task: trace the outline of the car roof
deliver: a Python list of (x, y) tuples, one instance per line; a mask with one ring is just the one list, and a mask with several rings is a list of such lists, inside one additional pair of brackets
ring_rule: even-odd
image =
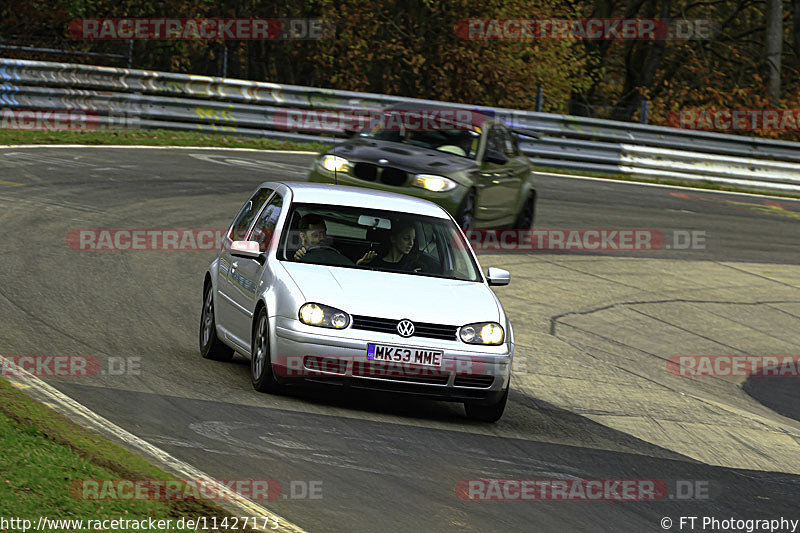
[(282, 185), (291, 190), (294, 202), (313, 204), (358, 207), (400, 212), (446, 219), (450, 218), (446, 211), (439, 206), (429, 201), (405, 195), (372, 189), (322, 183), (294, 182), (281, 182), (265, 182), (262, 187), (275, 188), (275, 185)]

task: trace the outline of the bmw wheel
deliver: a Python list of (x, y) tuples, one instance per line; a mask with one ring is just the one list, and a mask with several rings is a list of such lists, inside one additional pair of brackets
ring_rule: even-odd
[(474, 228), (475, 222), (474, 218), (475, 214), (475, 193), (474, 189), (470, 189), (465, 195), (459, 207), (458, 212), (455, 218), (462, 230), (465, 232)]
[(536, 198), (535, 193), (531, 192), (528, 196), (523, 204), (513, 225), (513, 229), (530, 230), (533, 226), (535, 214), (535, 200)]
[(253, 333), (251, 349), (251, 381), (254, 389), (260, 392), (275, 393), (280, 392), (282, 388), (275, 378), (272, 365), (270, 350), (270, 346), (269, 327), (266, 308), (262, 307), (258, 315)]
[(204, 293), (203, 306), (201, 314), (200, 333), (199, 341), (201, 354), (203, 358), (220, 361), (229, 361), (233, 358), (234, 350), (226, 345), (218, 338), (216, 328), (214, 308), (213, 288), (211, 283), (208, 283)]

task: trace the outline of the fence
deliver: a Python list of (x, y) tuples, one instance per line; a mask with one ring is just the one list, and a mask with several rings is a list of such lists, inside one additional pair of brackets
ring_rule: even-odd
[(325, 134), (342, 133), (334, 129), (313, 134), (287, 131), (276, 120), (287, 108), (354, 111), (377, 110), (399, 103), (419, 105), (432, 104), (453, 108), (477, 110), (500, 117), (512, 126), (542, 132), (541, 139), (523, 138), (521, 148), (538, 167), (683, 181), (704, 181), (755, 190), (776, 191), (792, 194), (800, 193), (800, 143), (562, 115), (414, 99), (383, 95), (203, 76), (63, 63), (0, 59), (0, 107), (15, 109), (82, 110), (97, 113), (100, 124), (120, 124), (120, 117), (135, 118), (139, 127), (229, 133), (297, 141), (336, 142), (341, 141)]

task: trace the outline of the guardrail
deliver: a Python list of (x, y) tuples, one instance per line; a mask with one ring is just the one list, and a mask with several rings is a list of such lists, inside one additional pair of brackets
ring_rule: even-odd
[(333, 128), (316, 134), (289, 131), (275, 118), (284, 114), (287, 108), (337, 110), (359, 112), (382, 109), (393, 104), (433, 104), (453, 108), (477, 110), (500, 117), (510, 125), (542, 132), (541, 139), (522, 138), (521, 148), (537, 166), (587, 172), (598, 172), (683, 181), (704, 181), (737, 186), (746, 189), (800, 193), (800, 143), (562, 115), (383, 95), (203, 76), (64, 63), (0, 59), (0, 107), (16, 109), (83, 110), (98, 114), (97, 123), (110, 125), (121, 124), (119, 117), (133, 118), (138, 127), (231, 133), (297, 141), (339, 142), (329, 134), (342, 132)]

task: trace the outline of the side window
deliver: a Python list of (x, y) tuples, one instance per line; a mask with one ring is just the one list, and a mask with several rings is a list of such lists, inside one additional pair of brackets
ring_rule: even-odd
[(491, 151), (499, 153), (504, 153), (503, 138), (502, 140), (501, 132), (497, 126), (492, 126), (488, 133), (487, 144), (487, 152), (491, 150)]
[(438, 237), (435, 227), (431, 224), (423, 224), (421, 226), (421, 230), (417, 238), (421, 251), (439, 260), (440, 258), (440, 252), (437, 241)]
[(248, 239), (249, 240), (259, 242), (261, 253), (266, 251), (273, 237), (274, 233), (281, 211), (283, 200), (281, 196), (276, 194), (269, 203), (262, 211), (258, 218)]
[(261, 188), (248, 200), (242, 208), (236, 218), (232, 226), (229, 236), (230, 239), (235, 241), (244, 239), (251, 222), (258, 212), (260, 208), (273, 192), (273, 189)]
[(504, 127), (500, 127), (499, 129), (502, 133), (503, 141), (504, 141), (503, 152), (509, 157), (514, 157), (519, 155), (519, 150), (517, 140), (510, 130)]

